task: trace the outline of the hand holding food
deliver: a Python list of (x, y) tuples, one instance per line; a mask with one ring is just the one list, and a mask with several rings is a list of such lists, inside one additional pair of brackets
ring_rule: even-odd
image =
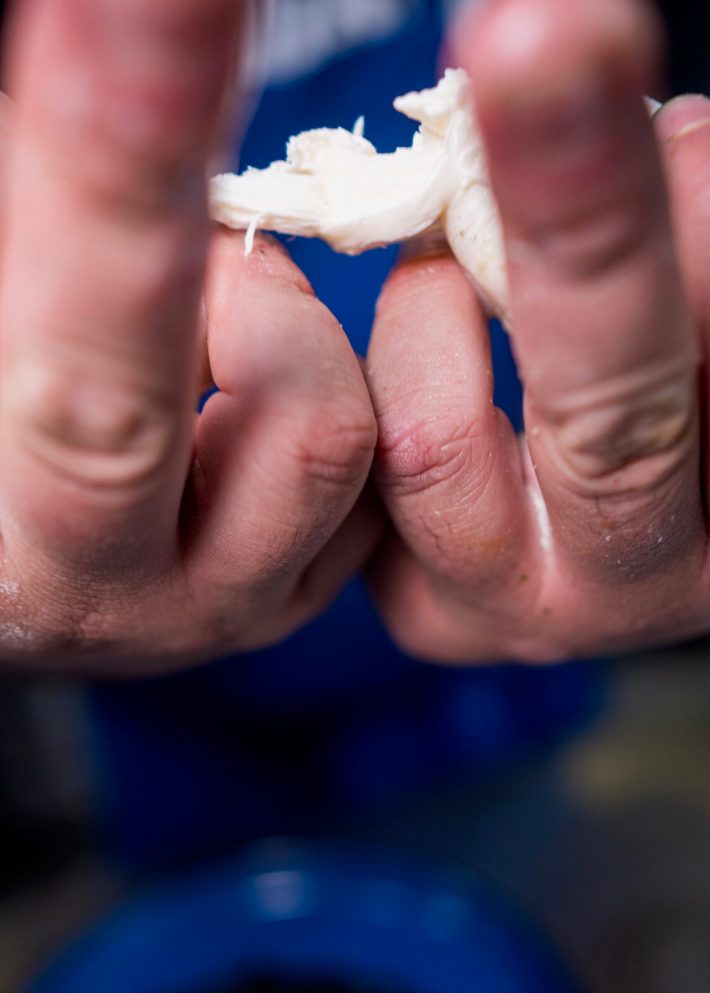
[(514, 658), (543, 661), (676, 639), (710, 630), (708, 387), (704, 366), (710, 323), (710, 101), (699, 96), (673, 99), (650, 120), (641, 95), (656, 91), (660, 33), (651, 9), (636, 0), (495, 0), (475, 20), (458, 23), (451, 38), (456, 60), (470, 72), (493, 194), (500, 212), (508, 277), (512, 342), (524, 390), (525, 438), (519, 438), (493, 400), (493, 372), (485, 317), (462, 268), (452, 256), (411, 258), (396, 268), (380, 300), (366, 367), (380, 432), (374, 474), (394, 526), (391, 537), (370, 570), (373, 589), (391, 632), (409, 650), (424, 657), (463, 661)]
[[(381, 155), (363, 135), (364, 120), (359, 118), (354, 130), (319, 128), (289, 138), (286, 158), (262, 170), (250, 168), (240, 175), (226, 174), (216, 175), (210, 183), (210, 210), (213, 218), (231, 228), (247, 230), (251, 235), (258, 229), (322, 239), (338, 252), (353, 254), (438, 231), (445, 239), (464, 270), (469, 274), (487, 311), (509, 324), (509, 298), (504, 247), (499, 212), (490, 185), (483, 143), (475, 122), (474, 101), (469, 77), (463, 69), (448, 69), (435, 88), (398, 97), (393, 107), (420, 124), (411, 146)], [(648, 109), (655, 112), (661, 104), (648, 99)]]
[[(279, 246), (263, 238), (245, 261), (243, 236), (224, 231), (211, 238), (204, 178), (222, 127), (220, 117), (249, 6), (241, 0), (40, 0), (17, 6), (9, 66), (14, 109), (7, 154), (0, 316), (2, 331), (0, 410), (0, 653), (6, 665), (51, 667), (111, 674), (165, 669), (278, 640), (318, 612), (368, 556), (378, 536), (378, 517), (358, 498), (368, 473), (375, 439), (374, 417), (360, 367), (341, 328)], [(204, 363), (220, 391), (195, 415)]]
[(421, 124), (410, 147), (379, 155), (357, 126), (355, 131), (321, 128), (291, 137), (285, 162), (275, 162), (265, 170), (249, 169), (240, 176), (226, 174), (213, 177), (210, 186), (210, 210), (214, 219), (234, 228), (275, 230), (282, 233), (322, 238), (337, 251), (353, 254), (440, 230), (475, 284), (483, 301), (494, 315), (505, 317), (507, 310), (507, 287), (500, 221), (489, 183), (482, 144), (475, 125), (470, 81), (465, 71), (449, 69), (435, 88), (402, 96), (393, 101), (395, 108)]

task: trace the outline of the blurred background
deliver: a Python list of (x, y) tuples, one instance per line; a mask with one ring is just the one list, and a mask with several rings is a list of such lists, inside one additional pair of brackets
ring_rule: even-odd
[[(346, 890), (351, 876), (400, 879), (399, 862), (433, 867), (430, 874), (407, 876), (411, 902), (442, 883), (436, 873), (479, 873), (540, 939), (556, 949), (581, 989), (599, 993), (699, 993), (710, 989), (710, 668), (705, 641), (619, 660), (590, 660), (545, 670), (508, 666), (453, 671), (414, 663), (390, 645), (359, 582), (352, 583), (323, 618), (276, 649), (221, 661), (197, 672), (156, 680), (102, 685), (0, 680), (0, 993), (18, 993), (104, 914), (121, 909), (130, 932), (136, 907), (153, 906), (153, 917), (236, 879), (257, 878), (252, 844), (271, 836), (288, 836), (306, 847), (278, 848), (279, 873), (298, 863), (299, 880), (328, 872)], [(350, 126), (364, 112), (367, 136), (383, 151), (410, 140), (412, 127), (389, 106), (397, 93), (434, 83), (442, 25), (457, 3), (418, 0), (276, 0), (254, 61), (262, 94), (242, 146), (241, 163), (261, 166), (281, 156), (287, 135), (310, 126)], [(358, 259), (340, 259), (321, 244), (296, 241), (288, 246), (360, 351), (365, 350), (376, 292), (393, 261), (393, 250), (382, 250)], [(710, 9), (685, 0), (663, 4), (669, 37), (668, 87), (659, 97), (690, 90), (710, 92)], [(231, 984), (227, 974), (218, 986), (155, 985), (166, 993), (340, 993), (346, 986)], [(519, 424), (519, 392), (504, 333), (493, 326), (497, 400)], [(475, 918), (489, 946), (496, 898), (474, 896)], [(101, 953), (111, 960), (114, 932), (110, 926), (94, 955), (92, 977), (100, 976)], [(480, 990), (542, 990), (531, 971), (528, 985), (481, 984)], [(202, 936), (199, 953), (209, 957), (218, 915)], [(358, 986), (362, 993), (428, 993), (379, 986)], [(539, 941), (506, 923), (512, 944)], [(80, 990), (65, 977), (65, 987), (50, 977), (42, 990)], [(361, 865), (348, 851), (388, 853)], [(318, 851), (334, 852), (325, 866), (307, 861)], [(123, 989), (139, 990), (125, 975)], [(103, 993), (115, 987), (96, 981)]]

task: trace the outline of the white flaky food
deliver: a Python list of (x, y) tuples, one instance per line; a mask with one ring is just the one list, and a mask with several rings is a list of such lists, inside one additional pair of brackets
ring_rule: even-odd
[(211, 217), (228, 226), (253, 231), (257, 228), (322, 239), (337, 251), (352, 254), (406, 240), (424, 232), (441, 229), (462, 266), (468, 271), (487, 309), (504, 319), (507, 313), (507, 280), (500, 222), (497, 208), (490, 191), (482, 144), (474, 124), (469, 76), (462, 69), (448, 70), (436, 87), (396, 98), (394, 108), (421, 124), (410, 146), (381, 155), (356, 126), (354, 133), (341, 128), (308, 130), (289, 139), (286, 159), (261, 170), (250, 168), (240, 175), (224, 174), (212, 178), (210, 186)]
[(462, 69), (448, 69), (436, 87), (398, 97), (394, 102), (395, 109), (421, 124), (410, 145), (382, 155), (363, 137), (361, 119), (352, 132), (341, 128), (309, 130), (289, 139), (286, 159), (261, 170), (250, 168), (240, 175), (224, 174), (211, 179), (210, 207), (212, 218), (230, 227), (248, 230), (247, 248), (257, 228), (322, 239), (337, 251), (350, 254), (406, 240), (424, 232), (442, 231), (456, 257), (469, 274), (486, 309), (508, 324), (508, 287), (500, 216), (489, 183), (482, 142), (475, 125), (470, 79)]

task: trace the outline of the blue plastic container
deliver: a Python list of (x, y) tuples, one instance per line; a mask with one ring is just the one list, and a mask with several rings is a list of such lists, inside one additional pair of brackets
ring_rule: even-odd
[(319, 983), (342, 984), (345, 989), (391, 993), (580, 993), (563, 966), (531, 926), (487, 885), (466, 870), (346, 850), (271, 841), (232, 861), (182, 878), (125, 906), (70, 949), (33, 984), (27, 993), (242, 993), (257, 979), (268, 979), (279, 988), (317, 989)]

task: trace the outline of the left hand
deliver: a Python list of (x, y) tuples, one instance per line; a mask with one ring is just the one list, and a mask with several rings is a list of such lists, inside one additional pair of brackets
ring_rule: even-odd
[(382, 293), (366, 367), (379, 428), (376, 475), (395, 530), (371, 568), (373, 591), (394, 638), (412, 654), (443, 660), (552, 660), (710, 632), (708, 388), (702, 364), (710, 329), (710, 101), (697, 96), (674, 99), (650, 123), (641, 96), (653, 83), (659, 31), (650, 10), (635, 0), (572, 1), (502, 0), (485, 8), (469, 43), (463, 27), (457, 42), (474, 83), (477, 112), (504, 227), (511, 291), (514, 347), (524, 385), (526, 438), (520, 441), (492, 399), (492, 370), (486, 322), (462, 270), (449, 255), (408, 260), (396, 269)]

